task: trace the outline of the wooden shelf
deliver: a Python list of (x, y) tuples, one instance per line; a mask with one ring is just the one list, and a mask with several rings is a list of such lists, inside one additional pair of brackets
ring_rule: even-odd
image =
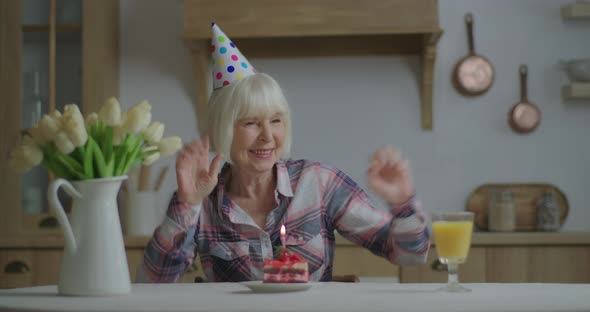
[[(22, 28), (24, 32), (49, 32), (50, 30), (50, 25), (48, 24), (30, 24), (26, 25), (23, 25)], [(56, 25), (56, 31), (59, 32), (79, 32), (83, 29), (82, 28), (80, 24), (60, 24)]]
[(562, 98), (565, 100), (583, 100), (585, 99), (590, 100), (590, 81), (585, 83), (572, 83), (568, 85), (562, 86)]
[(586, 2), (579, 2), (566, 5), (561, 8), (562, 19), (590, 19), (590, 3)]
[[(211, 22), (216, 22), (248, 58), (261, 57), (287, 57), (365, 55), (387, 55), (402, 54), (419, 56), (421, 61), (420, 77), (416, 80), (420, 83), (421, 123), (423, 129), (431, 130), (433, 126), (432, 107), (434, 72), (437, 43), (443, 32), (439, 27), (438, 12), (438, 0), (373, 0), (357, 1), (305, 0), (278, 2), (259, 0), (244, 1), (240, 0), (227, 0), (225, 5), (234, 8), (230, 12), (213, 0), (184, 0), (184, 38), (192, 53), (198, 96), (195, 101), (199, 131), (204, 134), (207, 117), (207, 105), (211, 75), (209, 69), (210, 60)], [(241, 12), (237, 17), (235, 12)]]

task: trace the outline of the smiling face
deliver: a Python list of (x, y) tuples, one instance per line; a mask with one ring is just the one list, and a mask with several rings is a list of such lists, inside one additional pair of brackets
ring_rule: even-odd
[(260, 173), (271, 170), (282, 154), (286, 136), (286, 130), (285, 119), (282, 113), (273, 113), (238, 119), (234, 125), (233, 140), (231, 147), (231, 156), (232, 162), (243, 170)]
[(286, 159), (290, 157), (291, 143), (291, 128), (290, 109), (281, 88), (273, 78), (265, 74), (257, 73), (215, 91), (209, 101), (209, 132), (214, 152), (225, 154), (225, 159), (228, 163), (258, 170), (265, 170), (272, 167), (279, 159)]

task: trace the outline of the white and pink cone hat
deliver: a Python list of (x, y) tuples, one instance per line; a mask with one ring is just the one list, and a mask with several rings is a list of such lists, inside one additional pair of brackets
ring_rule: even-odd
[(213, 35), (211, 44), (213, 73), (213, 88), (214, 90), (230, 84), (240, 80), (247, 76), (254, 75), (256, 71), (247, 59), (242, 54), (236, 46), (224, 32), (219, 28), (217, 24), (212, 23), (212, 35)]

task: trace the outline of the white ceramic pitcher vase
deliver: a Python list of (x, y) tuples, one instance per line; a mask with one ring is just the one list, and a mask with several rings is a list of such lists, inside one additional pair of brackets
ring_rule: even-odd
[[(121, 295), (129, 293), (131, 289), (129, 272), (116, 200), (118, 191), (122, 182), (127, 176), (69, 182), (63, 179), (57, 179), (50, 184), (48, 191), (49, 202), (55, 210), (57, 218), (63, 229), (65, 240), (65, 246), (59, 279), (58, 290), (60, 295), (89, 296), (98, 296)], [(58, 190), (61, 186), (73, 199), (73, 204), (70, 222), (58, 198)]]

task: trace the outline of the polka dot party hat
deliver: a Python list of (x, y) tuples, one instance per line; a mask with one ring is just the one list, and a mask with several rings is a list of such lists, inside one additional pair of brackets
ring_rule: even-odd
[(224, 32), (220, 29), (216, 23), (212, 23), (212, 33), (213, 35), (211, 47), (212, 53), (213, 77), (213, 88), (214, 90), (240, 80), (249, 75), (253, 75), (256, 71), (235, 45)]

